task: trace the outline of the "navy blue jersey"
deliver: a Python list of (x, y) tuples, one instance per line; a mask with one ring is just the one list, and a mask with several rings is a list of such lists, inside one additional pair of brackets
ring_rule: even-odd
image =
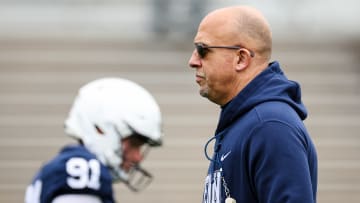
[(112, 179), (108, 168), (99, 161), (94, 154), (90, 153), (86, 148), (80, 145), (74, 146), (67, 146), (63, 148), (57, 156), (41, 168), (34, 178), (31, 185), (27, 188), (25, 200), (26, 203), (50, 203), (56, 196), (67, 194), (83, 194), (95, 196), (99, 198), (105, 203), (111, 203), (115, 202), (113, 196), (112, 183)]

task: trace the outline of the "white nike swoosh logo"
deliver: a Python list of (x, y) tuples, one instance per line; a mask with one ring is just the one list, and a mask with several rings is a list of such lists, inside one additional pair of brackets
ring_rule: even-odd
[(222, 155), (220, 160), (223, 161), (224, 161), (231, 152), (230, 150), (228, 153), (227, 151), (227, 153)]

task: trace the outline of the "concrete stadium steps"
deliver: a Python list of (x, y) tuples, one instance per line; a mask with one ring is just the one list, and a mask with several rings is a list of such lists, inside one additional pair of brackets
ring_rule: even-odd
[[(214, 131), (218, 116), (219, 108), (198, 95), (198, 90), (194, 77), (194, 72), (187, 67), (187, 62), (193, 48), (190, 40), (182, 44), (162, 43), (142, 41), (123, 41), (104, 39), (27, 39), (10, 38), (0, 40), (0, 202), (22, 202), (25, 188), (40, 165), (55, 155), (63, 144), (73, 142), (63, 134), (62, 124), (78, 88), (85, 83), (98, 77), (111, 76), (123, 77), (136, 81), (152, 92), (162, 108), (164, 119), (165, 144), (163, 148), (152, 150), (144, 164), (156, 177), (154, 183), (140, 195), (131, 193), (122, 185), (115, 185), (116, 197), (119, 202), (197, 202), (201, 201), (204, 180), (208, 162), (203, 155), (203, 146)], [(305, 121), (317, 147), (319, 158), (319, 184), (318, 203), (333, 203), (341, 201), (351, 203), (357, 203), (360, 199), (360, 181), (358, 174), (360, 170), (360, 137), (358, 133), (360, 129), (360, 105), (358, 53), (351, 49), (352, 45), (348, 43), (301, 43), (275, 41), (274, 58), (280, 61), (288, 77), (301, 83), (303, 92), (303, 100), (309, 111), (309, 118)]]

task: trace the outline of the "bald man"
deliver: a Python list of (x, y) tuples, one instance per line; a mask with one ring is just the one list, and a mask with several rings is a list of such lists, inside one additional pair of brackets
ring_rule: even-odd
[[(244, 6), (237, 6), (218, 9), (208, 14), (201, 22), (194, 40), (195, 48), (189, 61), (189, 66), (195, 70), (196, 81), (199, 86), (200, 95), (221, 106), (221, 113), (215, 134), (205, 146), (206, 157), (211, 161), (205, 183), (203, 198), (203, 203), (229, 203), (233, 202), (244, 203), (316, 203), (317, 179), (317, 157), (315, 147), (302, 121), (307, 117), (307, 111), (301, 100), (301, 92), (299, 83), (288, 80), (277, 61), (270, 62), (272, 49), (272, 37), (269, 25), (263, 15), (255, 8)], [(207, 146), (211, 141), (215, 142), (214, 153), (211, 157), (207, 153)]]

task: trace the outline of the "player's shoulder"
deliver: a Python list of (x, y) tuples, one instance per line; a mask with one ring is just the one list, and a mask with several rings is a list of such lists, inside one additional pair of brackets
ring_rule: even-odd
[(74, 157), (79, 157), (83, 158), (87, 160), (94, 159), (96, 159), (96, 156), (87, 149), (82, 145), (66, 145), (68, 146), (64, 146), (60, 151), (57, 157), (60, 161), (68, 159)]
[(77, 168), (85, 169), (90, 170), (94, 168), (98, 168), (98, 173), (100, 173), (100, 177), (105, 180), (110, 179), (110, 175), (107, 167), (102, 164), (93, 153), (92, 153), (83, 146), (81, 145), (69, 145), (62, 148), (58, 154), (50, 161), (43, 166), (41, 170), (44, 177), (48, 174), (49, 178), (56, 172), (58, 174), (63, 174), (67, 175)]
[(65, 146), (52, 160), (48, 162), (39, 170), (30, 187), (32, 192), (36, 186), (36, 191), (38, 191), (42, 200), (48, 200), (58, 195), (75, 193), (80, 194), (87, 194), (101, 197), (101, 199), (112, 199), (112, 180), (110, 172), (107, 167), (98, 160), (95, 155), (90, 152), (84, 147), (80, 145), (74, 146)]
[(96, 156), (91, 153), (84, 147), (80, 145), (69, 145), (64, 147), (63, 147), (57, 155), (52, 159), (43, 165), (43, 166), (40, 171), (42, 175), (43, 176), (47, 176), (45, 175), (50, 174), (50, 175), (49, 179), (54, 173), (55, 170), (59, 175), (62, 172), (66, 173), (66, 169), (68, 164), (70, 160), (79, 160), (88, 161), (94, 159), (96, 160)]

